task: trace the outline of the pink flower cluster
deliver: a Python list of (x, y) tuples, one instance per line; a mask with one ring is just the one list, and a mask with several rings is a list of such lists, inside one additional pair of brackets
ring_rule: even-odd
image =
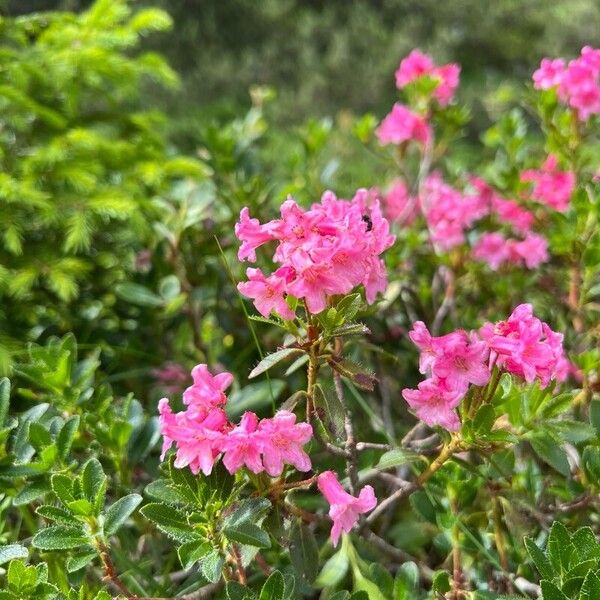
[(318, 488), (330, 505), (329, 515), (333, 521), (333, 526), (331, 532), (331, 538), (333, 546), (337, 546), (342, 531), (349, 533), (361, 514), (371, 511), (377, 503), (373, 488), (369, 485), (364, 486), (356, 498), (345, 491), (333, 471), (325, 471), (318, 476)]
[(414, 141), (425, 146), (429, 144), (432, 138), (432, 133), (431, 128), (426, 119), (419, 115), (400, 103), (395, 103), (392, 108), (392, 111), (385, 117), (376, 131), (379, 142), (383, 145), (390, 144), (400, 144), (410, 141)]
[(586, 121), (593, 114), (600, 114), (600, 50), (586, 45), (581, 51), (580, 57), (572, 60), (567, 64), (564, 59), (560, 58), (552, 60), (547, 58), (542, 59), (539, 69), (534, 72), (533, 77), (534, 87), (539, 90), (556, 89), (559, 99), (577, 112), (579, 120)]
[(440, 337), (433, 337), (423, 322), (415, 322), (409, 336), (420, 351), (419, 371), (428, 377), (418, 385), (418, 389), (404, 389), (401, 394), (420, 419), (430, 426), (438, 425), (452, 431), (460, 428), (460, 422), (456, 409), (465, 395), (470, 385), (483, 386), (489, 382), (491, 369), (494, 365), (503, 370), (518, 376), (530, 383), (537, 379), (543, 387), (547, 386), (551, 379), (564, 380), (570, 370), (570, 363), (565, 357), (562, 345), (562, 335), (551, 330), (549, 326), (534, 316), (531, 305), (523, 304), (515, 308), (508, 320), (494, 324), (486, 323), (478, 333), (459, 330)]
[(490, 374), (487, 362), (489, 354), (488, 346), (474, 334), (468, 334), (462, 329), (440, 337), (433, 337), (423, 322), (417, 321), (408, 335), (420, 351), (419, 371), (429, 377), (417, 385), (419, 389), (403, 389), (402, 395), (419, 418), (429, 425), (439, 425), (451, 431), (458, 430), (460, 423), (456, 410), (471, 383), (480, 387), (488, 382)]
[(438, 83), (433, 92), (433, 96), (441, 106), (445, 106), (452, 101), (455, 92), (459, 84), (460, 66), (452, 63), (441, 66), (436, 66), (430, 56), (421, 52), (420, 50), (414, 49), (401, 62), (395, 74), (397, 88), (401, 89), (413, 82), (423, 77), (429, 77)]
[(484, 198), (478, 195), (465, 195), (445, 182), (440, 173), (434, 172), (427, 177), (424, 183), (422, 197), (420, 198), (421, 208), (429, 230), (432, 243), (444, 250), (448, 250), (465, 242), (465, 231), (477, 221), (488, 213), (488, 207)]
[(203, 473), (209, 476), (216, 461), (221, 456), (225, 467), (232, 474), (244, 466), (254, 473), (265, 471), (272, 477), (280, 476), (286, 463), (301, 471), (311, 470), (311, 462), (303, 447), (312, 437), (312, 426), (307, 423), (296, 423), (296, 415), (287, 411), (279, 411), (271, 418), (259, 420), (256, 414), (249, 412), (245, 413), (237, 427), (231, 423), (223, 409), (227, 401), (224, 391), (232, 382), (233, 376), (227, 372), (212, 376), (205, 364), (199, 364), (192, 370), (193, 384), (183, 392), (183, 401), (187, 408), (183, 412), (173, 413), (166, 398), (159, 401), (159, 420), (163, 443), (161, 459), (165, 457), (167, 451), (175, 444), (176, 448), (175, 468), (189, 467), (194, 474)]
[(243, 295), (253, 299), (257, 310), (266, 318), (273, 310), (285, 319), (294, 319), (294, 314), (285, 300), (288, 295), (303, 299), (309, 311), (316, 314), (327, 308), (329, 296), (345, 294), (362, 284), (365, 289), (367, 302), (374, 303), (377, 293), (385, 291), (387, 284), (387, 273), (380, 255), (396, 240), (389, 232), (389, 223), (382, 215), (378, 200), (371, 202), (368, 190), (360, 189), (351, 201), (339, 199), (330, 191), (324, 193), (320, 203), (313, 204), (309, 210), (303, 210), (291, 197), (281, 207), (281, 218), (263, 224), (250, 216), (247, 208), (243, 208), (234, 232), (242, 243), (238, 253), (239, 260), (256, 261), (256, 248), (272, 240), (278, 243), (272, 260), (281, 265), (275, 272), (267, 276), (259, 269), (248, 268), (248, 281), (239, 284), (238, 288)]
[(498, 270), (503, 264), (510, 264), (534, 269), (549, 260), (548, 243), (544, 237), (531, 231), (534, 221), (534, 214), (514, 201), (503, 198), (488, 184), (483, 180), (477, 177), (470, 177), (470, 184), (488, 208), (488, 214), (494, 215), (499, 222), (511, 226), (523, 239), (516, 239), (508, 238), (498, 232), (487, 232), (482, 234), (474, 244), (472, 256), (487, 263), (492, 270)]
[(480, 329), (480, 334), (490, 349), (492, 362), (504, 370), (520, 377), (531, 383), (537, 379), (543, 388), (553, 379), (563, 381), (569, 370), (569, 362), (565, 356), (562, 343), (564, 335), (552, 331), (548, 325), (535, 317), (531, 304), (521, 304), (515, 308), (507, 320), (495, 324), (487, 323)]
[(497, 232), (486, 232), (480, 236), (473, 247), (472, 256), (476, 259), (486, 262), (490, 269), (495, 271), (505, 264), (510, 264), (518, 266), (525, 266), (529, 269), (533, 269), (549, 260), (548, 247), (548, 242), (543, 236), (530, 232), (526, 234), (523, 240), (509, 239)]
[(576, 177), (574, 172), (570, 171), (562, 171), (558, 169), (558, 163), (556, 155), (550, 154), (542, 166), (541, 170), (526, 170), (521, 175), (521, 181), (526, 182), (532, 182), (534, 185), (531, 195), (532, 199), (536, 200), (558, 211), (563, 212), (568, 209), (570, 200), (574, 190), (576, 182)]

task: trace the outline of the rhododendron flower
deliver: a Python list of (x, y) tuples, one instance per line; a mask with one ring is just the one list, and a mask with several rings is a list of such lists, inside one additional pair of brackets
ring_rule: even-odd
[(494, 232), (487, 232), (480, 236), (473, 248), (472, 256), (476, 259), (486, 262), (491, 269), (495, 271), (510, 259), (511, 253), (508, 241), (502, 234)]
[(415, 141), (423, 145), (428, 145), (432, 137), (431, 128), (424, 118), (413, 112), (405, 106), (399, 103), (395, 103), (390, 113), (385, 117), (376, 131), (377, 138), (381, 144), (400, 144), (407, 141)]
[(228, 420), (222, 409), (214, 408), (203, 416), (197, 413), (192, 415), (189, 411), (173, 413), (166, 398), (159, 401), (159, 423), (160, 431), (164, 439), (161, 458), (164, 459), (165, 454), (172, 444), (176, 444), (176, 457), (174, 463), (175, 468), (184, 468), (188, 465), (193, 474), (198, 474), (201, 470), (206, 476), (211, 473), (214, 463), (219, 453), (218, 444), (228, 426)]
[(479, 195), (464, 195), (444, 181), (438, 172), (434, 172), (427, 177), (424, 184), (423, 196), (420, 200), (422, 210), (428, 225), (432, 242), (445, 251), (465, 242), (465, 230), (472, 226), (475, 221), (486, 215), (489, 209)]
[(287, 303), (284, 296), (286, 285), (286, 279), (280, 276), (277, 271), (272, 275), (266, 278), (260, 269), (248, 268), (246, 272), (249, 281), (239, 283), (237, 287), (240, 292), (247, 297), (254, 299), (254, 304), (256, 308), (263, 317), (268, 317), (274, 311), (283, 318), (289, 320), (293, 320), (296, 316)]
[[(532, 269), (536, 268), (549, 260), (548, 247), (548, 242), (544, 237), (533, 233), (528, 233), (524, 239), (520, 241), (513, 241), (510, 248), (512, 256), (518, 256), (525, 264), (527, 268)], [(511, 260), (516, 261), (511, 257)]]
[(415, 198), (410, 196), (406, 184), (401, 180), (395, 180), (392, 184), (388, 192), (385, 196), (383, 204), (386, 216), (391, 221), (396, 221), (402, 225), (411, 225), (415, 219), (417, 214), (417, 202)]
[(183, 400), (184, 404), (188, 405), (190, 411), (195, 414), (205, 414), (208, 410), (222, 405), (226, 403), (226, 397), (224, 391), (233, 382), (233, 376), (229, 373), (225, 372), (214, 375), (210, 373), (206, 364), (199, 364), (193, 368), (192, 373), (193, 385), (187, 388), (183, 393)]
[(261, 458), (261, 454), (263, 447), (263, 436), (257, 431), (258, 425), (258, 418), (255, 413), (250, 412), (246, 412), (242, 417), (239, 425), (230, 430), (227, 434), (221, 441), (219, 448), (223, 453), (223, 463), (231, 475), (244, 466), (254, 473), (258, 473), (264, 470), (263, 464)]
[(530, 269), (536, 268), (541, 264), (549, 260), (548, 243), (544, 237), (533, 233), (528, 233), (523, 240), (507, 239), (499, 233), (484, 233), (475, 244), (473, 250), (473, 257), (487, 263), (492, 270), (496, 270), (502, 265), (506, 263), (525, 266)]
[(258, 429), (263, 439), (263, 462), (266, 472), (271, 476), (278, 476), (282, 473), (284, 464), (290, 464), (300, 471), (305, 472), (311, 470), (311, 462), (303, 447), (312, 437), (312, 426), (307, 423), (296, 423), (296, 415), (288, 411), (283, 410), (276, 413), (272, 419), (263, 419), (259, 424)]
[(541, 62), (539, 69), (535, 71), (533, 75), (534, 87), (537, 89), (542, 89), (544, 90), (556, 87), (560, 84), (563, 78), (565, 70), (565, 62), (563, 58), (553, 59), (544, 58)]
[(566, 65), (563, 59), (552, 60), (544, 58), (541, 63), (540, 68), (534, 72), (533, 78), (535, 89), (548, 89), (553, 88), (557, 89), (559, 99), (577, 112), (579, 120), (586, 121), (592, 114), (600, 114), (600, 50), (587, 46), (582, 49), (580, 57), (571, 61)]
[(329, 515), (333, 522), (331, 533), (331, 540), (334, 547), (338, 544), (342, 531), (349, 533), (358, 520), (359, 515), (370, 511), (378, 504), (373, 488), (369, 485), (363, 486), (357, 498), (346, 492), (332, 471), (325, 471), (318, 476), (318, 487), (330, 506)]
[(262, 245), (274, 239), (272, 235), (268, 231), (267, 227), (259, 223), (258, 219), (249, 217), (249, 208), (245, 207), (241, 211), (240, 216), (240, 220), (235, 226), (235, 234), (242, 243), (239, 249), (238, 254), (239, 260), (243, 260), (248, 259), (253, 262), (257, 260), (255, 250)]
[(430, 378), (418, 383), (418, 390), (410, 389), (402, 389), (402, 395), (417, 417), (430, 426), (438, 425), (450, 431), (457, 431), (460, 427), (460, 421), (455, 410), (464, 396), (464, 390), (449, 388), (445, 381), (434, 378)]
[(487, 362), (489, 351), (487, 344), (471, 334), (470, 339), (465, 332), (455, 332), (459, 335), (451, 336), (441, 345), (431, 366), (432, 372), (437, 379), (443, 380), (448, 388), (454, 390), (467, 389), (469, 384), (473, 384), (477, 386), (484, 386), (489, 380), (490, 374)]
[[(266, 317), (274, 310), (285, 319), (293, 319), (294, 315), (284, 299), (289, 295), (302, 299), (310, 312), (319, 313), (325, 309), (331, 296), (348, 293), (360, 285), (364, 285), (368, 304), (374, 302), (377, 293), (385, 290), (387, 279), (385, 268), (379, 256), (393, 244), (395, 237), (389, 233), (389, 223), (382, 215), (378, 201), (369, 190), (358, 190), (351, 201), (339, 199), (331, 192), (324, 193), (320, 203), (313, 204), (309, 210), (302, 209), (294, 200), (289, 199), (281, 206), (281, 218), (261, 225), (257, 222), (252, 225), (253, 229), (259, 229), (278, 243), (272, 260), (282, 265), (269, 277), (256, 268), (247, 270), (249, 281), (240, 283), (238, 287), (241, 293), (253, 299), (257, 310)], [(240, 238), (245, 245), (249, 237)]]
[(487, 323), (480, 329), (480, 333), (495, 356), (497, 365), (509, 372), (518, 375), (531, 384), (537, 378), (543, 387), (547, 386), (551, 379), (556, 378), (556, 368), (561, 368), (564, 355), (562, 344), (562, 335), (551, 330), (549, 326), (541, 321), (533, 315), (533, 310), (531, 304), (523, 304), (516, 307), (508, 319), (495, 324)]
[(534, 215), (529, 211), (514, 201), (505, 199), (495, 194), (492, 199), (491, 210), (497, 217), (500, 222), (509, 224), (517, 231), (522, 234), (527, 233), (532, 227), (534, 220)]
[(553, 208), (558, 211), (563, 212), (568, 209), (570, 200), (575, 187), (576, 181), (575, 173), (571, 171), (562, 171), (557, 168), (558, 162), (555, 155), (550, 154), (540, 170), (526, 170), (521, 175), (521, 181), (526, 182), (533, 182), (534, 186), (531, 195), (532, 198)]
[(456, 64), (447, 64), (440, 67), (436, 66), (430, 56), (421, 52), (420, 50), (414, 49), (401, 62), (395, 74), (397, 88), (401, 89), (412, 82), (422, 77), (427, 76), (437, 81), (437, 84), (433, 92), (433, 97), (437, 99), (440, 105), (445, 106), (451, 101), (459, 83), (460, 66)]

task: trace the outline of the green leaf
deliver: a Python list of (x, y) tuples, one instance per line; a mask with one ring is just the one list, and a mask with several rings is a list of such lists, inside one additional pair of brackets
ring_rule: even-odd
[(275, 365), (293, 355), (304, 352), (297, 348), (284, 348), (268, 355), (263, 358), (250, 373), (248, 377), (250, 379), (254, 378), (270, 369)]
[(543, 600), (569, 600), (569, 598), (555, 585), (551, 582), (547, 580), (542, 580), (540, 583), (543, 596)]
[(78, 415), (74, 415), (67, 420), (61, 429), (57, 437), (56, 442), (58, 453), (58, 458), (63, 462), (65, 461), (69, 453), (79, 426), (80, 419)]
[(314, 386), (314, 404), (317, 416), (325, 429), (334, 439), (339, 440), (344, 437), (344, 429), (345, 411), (336, 393), (330, 391), (326, 392), (320, 384)]
[(227, 600), (251, 600), (254, 596), (250, 589), (234, 581), (229, 581), (226, 585)]
[(37, 548), (43, 550), (62, 550), (74, 548), (81, 546), (90, 542), (90, 540), (81, 527), (68, 526), (64, 525), (56, 525), (41, 530), (32, 538), (32, 545)]
[(188, 542), (180, 546), (177, 550), (180, 562), (185, 570), (189, 569), (203, 557), (207, 555), (212, 549), (209, 543), (202, 540), (196, 540), (198, 541)]
[(289, 546), (290, 558), (295, 570), (305, 582), (312, 583), (316, 578), (318, 573), (319, 561), (319, 549), (313, 532), (305, 525), (297, 522), (294, 526), (291, 533)]
[(126, 282), (124, 283), (120, 283), (115, 286), (115, 293), (122, 299), (132, 304), (147, 307), (157, 307), (163, 305), (163, 299), (152, 291), (142, 285), (130, 282)]
[(28, 557), (28, 553), (27, 549), (23, 546), (19, 544), (9, 544), (11, 545), (0, 546), (0, 565), (15, 559), (23, 559)]
[(247, 411), (258, 411), (271, 405), (271, 392), (276, 400), (287, 385), (282, 379), (270, 379), (249, 384), (231, 394), (225, 408), (228, 415), (231, 419), (236, 419)]
[(438, 592), (441, 594), (445, 594), (451, 590), (450, 579), (449, 574), (445, 571), (438, 571), (433, 574), (432, 583), (432, 591)]
[(276, 569), (269, 577), (262, 588), (259, 596), (259, 600), (285, 600), (285, 583), (283, 575)]
[(45, 481), (34, 481), (23, 488), (13, 499), (13, 506), (22, 506), (30, 503), (45, 495), (51, 491), (50, 485)]
[(198, 540), (198, 535), (188, 523), (184, 515), (183, 515), (173, 507), (157, 503), (150, 503), (140, 509), (140, 513), (146, 518), (151, 521), (162, 531), (170, 537), (182, 543)]
[(89, 565), (97, 556), (97, 553), (94, 549), (91, 548), (87, 549), (83, 549), (67, 559), (66, 564), (67, 571), (70, 573), (78, 571), (83, 568)]
[(434, 524), (437, 524), (436, 515), (436, 511), (427, 493), (421, 490), (412, 494), (409, 498), (409, 502), (418, 514), (424, 519)]
[(325, 563), (321, 571), (315, 581), (315, 586), (319, 588), (334, 588), (341, 582), (348, 572), (349, 562), (349, 558), (343, 547), (328, 559)]
[(597, 574), (590, 570), (585, 578), (585, 579), (581, 588), (580, 595), (580, 600), (595, 600), (600, 598), (600, 578)]
[(255, 523), (260, 515), (266, 511), (271, 506), (271, 502), (266, 498), (262, 497), (243, 499), (234, 511), (225, 518), (223, 522), (225, 527), (234, 526), (247, 522)]
[(51, 486), (54, 493), (65, 505), (75, 500), (73, 493), (73, 480), (72, 478), (62, 474), (54, 474), (51, 479)]
[(406, 464), (417, 461), (421, 459), (420, 455), (412, 451), (400, 448), (396, 448), (388, 451), (383, 454), (375, 467), (378, 470), (385, 470)]
[[(600, 437), (600, 399), (596, 399), (591, 400), (590, 407), (590, 421), (596, 430), (596, 434)], [(0, 425), (2, 422), (0, 419)]]
[(81, 474), (82, 490), (85, 496), (94, 506), (98, 507), (102, 505), (104, 495), (106, 486), (106, 478), (101, 463), (95, 458), (91, 458), (85, 465)]
[(138, 494), (130, 494), (116, 501), (105, 513), (104, 530), (105, 535), (109, 536), (115, 534), (118, 530), (135, 510), (142, 500), (142, 497)]
[(554, 440), (546, 435), (534, 437), (531, 441), (531, 445), (536, 454), (545, 462), (567, 478), (570, 473), (570, 469), (566, 453), (562, 447)]
[(525, 537), (524, 542), (525, 546), (535, 566), (543, 579), (553, 579), (555, 575), (553, 568), (543, 551), (538, 547), (532, 539)]
[(5, 377), (0, 379), (0, 430), (4, 425), (8, 417), (10, 398), (10, 381)]
[(223, 527), (223, 532), (229, 540), (235, 542), (260, 548), (269, 548), (271, 544), (269, 536), (265, 531), (255, 524), (248, 522), (243, 522), (235, 525), (231, 525)]
[(555, 521), (551, 527), (548, 539), (546, 553), (555, 571), (559, 573), (568, 571), (571, 557), (575, 549), (571, 541), (570, 534), (564, 525), (560, 521)]
[(217, 551), (213, 551), (200, 560), (200, 571), (209, 582), (216, 583), (221, 578), (222, 568), (224, 563), (224, 559)]
[(72, 513), (62, 508), (49, 505), (42, 505), (37, 508), (35, 512), (46, 519), (52, 521), (59, 523), (73, 526), (77, 526), (79, 523)]

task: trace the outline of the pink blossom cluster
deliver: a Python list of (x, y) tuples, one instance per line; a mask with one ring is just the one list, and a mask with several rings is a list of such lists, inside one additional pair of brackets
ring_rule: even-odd
[(531, 304), (521, 304), (515, 308), (507, 320), (495, 324), (487, 323), (480, 329), (480, 334), (490, 349), (492, 362), (504, 370), (520, 377), (531, 383), (537, 379), (543, 388), (553, 379), (560, 381), (564, 380), (569, 371), (569, 362), (565, 356), (562, 343), (563, 335), (555, 332), (545, 323), (535, 317)]
[(553, 59), (544, 58), (541, 62), (539, 69), (534, 72), (533, 77), (534, 87), (541, 90), (556, 89), (560, 101), (574, 109), (580, 121), (587, 121), (591, 115), (600, 114), (600, 49), (587, 46), (582, 49), (579, 57), (566, 63), (563, 58)]
[(425, 146), (429, 144), (432, 138), (432, 133), (430, 125), (424, 117), (412, 111), (401, 103), (394, 103), (392, 110), (382, 121), (376, 132), (379, 141), (382, 145), (393, 144), (398, 145), (409, 141), (413, 141)]
[(488, 208), (488, 214), (494, 215), (499, 222), (508, 225), (521, 236), (521, 239), (509, 238), (498, 232), (487, 232), (482, 234), (475, 243), (473, 247), (472, 256), (487, 263), (492, 270), (498, 270), (502, 265), (507, 264), (519, 266), (525, 266), (530, 269), (536, 268), (549, 260), (548, 243), (544, 237), (532, 231), (534, 220), (534, 214), (514, 201), (503, 198), (488, 184), (479, 177), (471, 177), (469, 181), (471, 185)]
[(188, 377), (186, 369), (180, 364), (173, 362), (166, 362), (160, 367), (153, 369), (151, 373), (159, 387), (167, 394), (171, 394), (179, 392), (183, 387)]
[(296, 423), (296, 417), (293, 413), (282, 410), (277, 412), (274, 417), (259, 420), (256, 414), (246, 411), (238, 425), (231, 424), (224, 410), (227, 398), (224, 392), (234, 379), (230, 373), (211, 374), (205, 364), (199, 364), (192, 371), (193, 384), (184, 391), (183, 398), (186, 410), (174, 414), (166, 398), (159, 401), (159, 421), (163, 442), (161, 460), (165, 457), (167, 451), (175, 444), (176, 448), (175, 468), (189, 467), (194, 474), (203, 473), (209, 476), (216, 461), (221, 456), (225, 467), (232, 474), (244, 466), (254, 473), (265, 471), (272, 477), (281, 475), (284, 465), (288, 464), (303, 472), (311, 470), (311, 462), (303, 447), (312, 437), (312, 426), (307, 423)]
[(415, 322), (409, 336), (420, 351), (419, 370), (428, 377), (418, 384), (417, 389), (404, 389), (401, 394), (420, 419), (428, 425), (439, 425), (451, 431), (457, 430), (461, 425), (456, 409), (465, 395), (470, 385), (483, 386), (488, 383), (493, 366), (522, 378), (530, 384), (537, 379), (544, 388), (553, 379), (564, 381), (570, 370), (570, 363), (565, 357), (562, 345), (562, 335), (552, 331), (548, 325), (535, 317), (530, 304), (523, 304), (515, 308), (508, 320), (484, 325), (478, 333), (459, 330), (440, 337), (432, 336), (423, 322)]
[(488, 364), (489, 350), (486, 344), (475, 333), (468, 334), (462, 329), (443, 336), (437, 337), (432, 336), (423, 322), (417, 321), (408, 335), (420, 351), (419, 371), (429, 377), (418, 384), (418, 389), (404, 389), (401, 394), (420, 419), (430, 426), (439, 425), (451, 431), (457, 430), (460, 426), (459, 418), (455, 410), (466, 393), (470, 384), (481, 386), (486, 384), (490, 377)]
[(439, 172), (434, 172), (427, 177), (424, 183), (422, 196), (420, 199), (421, 209), (425, 218), (430, 234), (432, 243), (444, 250), (448, 250), (465, 242), (465, 231), (471, 227), (477, 221), (488, 213), (488, 207), (484, 199), (479, 195), (465, 195), (444, 181)]
[(433, 96), (441, 106), (445, 106), (452, 101), (455, 92), (459, 84), (460, 66), (453, 63), (440, 66), (436, 66), (430, 56), (421, 52), (419, 49), (413, 49), (409, 55), (403, 58), (395, 74), (397, 88), (402, 89), (409, 84), (423, 77), (428, 77), (437, 82), (437, 84), (433, 92)]
[(490, 269), (495, 271), (505, 264), (510, 264), (518, 266), (525, 266), (529, 269), (533, 269), (549, 260), (548, 247), (548, 241), (542, 236), (528, 231), (523, 240), (509, 239), (497, 232), (486, 232), (481, 235), (473, 246), (472, 256), (476, 259), (486, 262)]
[(248, 268), (248, 281), (239, 284), (238, 288), (243, 295), (253, 299), (257, 310), (266, 318), (273, 310), (285, 319), (294, 319), (294, 314), (286, 302), (287, 295), (303, 299), (309, 311), (316, 314), (326, 309), (330, 296), (348, 293), (359, 285), (364, 285), (367, 302), (374, 303), (377, 293), (385, 291), (387, 284), (387, 273), (381, 255), (396, 240), (389, 232), (389, 222), (383, 217), (378, 200), (371, 201), (369, 190), (360, 189), (351, 201), (339, 199), (330, 191), (324, 193), (320, 203), (316, 203), (308, 210), (303, 210), (291, 197), (281, 207), (281, 218), (262, 224), (255, 218), (250, 217), (248, 208), (243, 208), (234, 232), (242, 243), (238, 253), (239, 260), (256, 261), (255, 249), (272, 240), (277, 243), (273, 260), (281, 266), (270, 275), (265, 275), (260, 269)]
[(342, 531), (349, 533), (361, 514), (371, 511), (377, 503), (373, 488), (369, 485), (363, 486), (357, 498), (345, 491), (335, 474), (331, 471), (325, 471), (318, 476), (318, 488), (330, 505), (329, 515), (334, 523), (331, 532), (331, 538), (333, 546), (337, 546)]
[(534, 185), (531, 194), (532, 199), (536, 200), (558, 211), (563, 212), (567, 210), (576, 184), (576, 177), (574, 171), (562, 171), (558, 169), (558, 161), (556, 155), (550, 154), (539, 171), (532, 169), (524, 171), (521, 175), (521, 181), (526, 182), (532, 182)]

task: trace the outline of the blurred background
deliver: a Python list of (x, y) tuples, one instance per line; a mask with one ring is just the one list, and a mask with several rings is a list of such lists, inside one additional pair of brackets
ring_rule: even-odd
[[(598, 40), (600, 29), (600, 6), (596, 0), (457, 0), (452, 2), (401, 0), (149, 0), (129, 3), (134, 8), (153, 6), (166, 10), (175, 21), (172, 30), (148, 37), (141, 47), (161, 52), (180, 76), (183, 83), (175, 94), (156, 89), (147, 98), (149, 104), (167, 109), (176, 141), (192, 149), (197, 143), (198, 130), (209, 120), (237, 117), (250, 105), (249, 89), (253, 84), (268, 85), (277, 93), (277, 100), (270, 109), (277, 125), (284, 127), (304, 122), (309, 117), (336, 116), (344, 112), (385, 114), (397, 95), (393, 75), (400, 58), (416, 47), (432, 54), (439, 61), (461, 63), (461, 97), (473, 100), (477, 130), (484, 128), (483, 109), (476, 103), (482, 89), (494, 90), (500, 82), (526, 81), (542, 56), (574, 56), (582, 46)], [(2, 14), (13, 16), (44, 10), (78, 11), (91, 6), (91, 0), (2, 0)]]

